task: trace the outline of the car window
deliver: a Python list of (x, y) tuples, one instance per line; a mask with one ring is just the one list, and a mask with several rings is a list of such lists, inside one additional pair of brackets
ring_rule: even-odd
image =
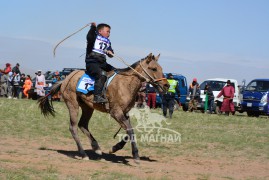
[(268, 91), (269, 89), (269, 81), (253, 81), (251, 82), (250, 82), (246, 88), (247, 91), (262, 91), (260, 92)]
[[(208, 80), (210, 81), (205, 81), (200, 85), (200, 89), (203, 90), (205, 89), (205, 85), (207, 84), (211, 87), (212, 91), (221, 91), (221, 89), (225, 86), (226, 82), (220, 81), (214, 81)], [(234, 83), (232, 83), (232, 86), (234, 86)]]
[(184, 79), (180, 79), (180, 81), (181, 87), (185, 87), (185, 83)]

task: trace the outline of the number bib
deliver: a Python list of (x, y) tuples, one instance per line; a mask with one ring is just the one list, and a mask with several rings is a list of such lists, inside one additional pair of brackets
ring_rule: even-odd
[(94, 45), (92, 52), (93, 51), (104, 55), (106, 54), (105, 52), (108, 48), (109, 47), (111, 46), (111, 43), (109, 39), (102, 36), (101, 35), (97, 35)]
[(86, 94), (90, 91), (93, 91), (94, 89), (94, 85), (95, 81), (94, 78), (89, 76), (85, 73), (80, 79), (77, 85), (76, 91), (77, 90), (79, 92), (81, 92), (85, 94)]

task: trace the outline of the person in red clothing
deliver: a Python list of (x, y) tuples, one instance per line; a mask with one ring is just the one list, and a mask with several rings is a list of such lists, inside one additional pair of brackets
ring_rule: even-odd
[(234, 116), (235, 110), (233, 101), (234, 93), (235, 91), (233, 85), (232, 87), (231, 82), (229, 79), (227, 82), (227, 85), (224, 87), (223, 88), (219, 94), (218, 94), (217, 98), (221, 97), (221, 96), (225, 97), (223, 99), (222, 107), (221, 105), (221, 110), (223, 113), (224, 111), (226, 115), (229, 115), (230, 111)]
[(146, 87), (147, 97), (148, 98), (147, 101), (147, 105), (151, 108), (155, 109), (156, 107), (156, 91), (154, 87), (150, 84), (148, 83)]
[(10, 63), (6, 63), (6, 68), (5, 66), (4, 70), (0, 69), (0, 72), (4, 74), (9, 74), (7, 73), (11, 72), (11, 64)]

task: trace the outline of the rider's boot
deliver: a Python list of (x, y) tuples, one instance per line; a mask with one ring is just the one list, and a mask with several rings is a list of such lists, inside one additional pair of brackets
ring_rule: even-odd
[(104, 85), (106, 80), (106, 76), (102, 76), (97, 80), (95, 81), (94, 90), (94, 98), (93, 102), (96, 103), (104, 103), (108, 102), (107, 99), (102, 97), (102, 93)]

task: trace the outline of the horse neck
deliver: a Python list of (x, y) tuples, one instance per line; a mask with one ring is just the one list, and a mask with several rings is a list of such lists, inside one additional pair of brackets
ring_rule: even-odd
[[(145, 79), (140, 75), (143, 75), (143, 71), (140, 65), (139, 65), (134, 69), (138, 72), (135, 72), (135, 71), (131, 69), (121, 74), (124, 76), (127, 76), (124, 79), (125, 82), (131, 86), (129, 87), (125, 87), (129, 89), (129, 93), (133, 95), (133, 96), (135, 100), (136, 95), (141, 87), (143, 81), (144, 83)], [(139, 73), (141, 74), (138, 74)]]

